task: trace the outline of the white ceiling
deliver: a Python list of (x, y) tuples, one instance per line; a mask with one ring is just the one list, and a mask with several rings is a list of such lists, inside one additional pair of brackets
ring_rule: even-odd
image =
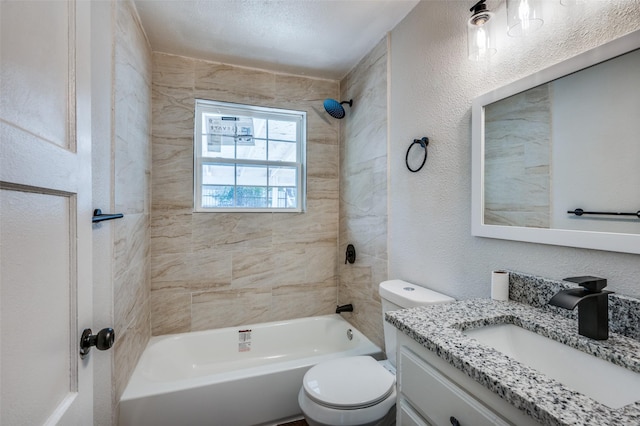
[(420, 0), (135, 0), (142, 23), (154, 51), (169, 53), (237, 65), (260, 68), (289, 73), (333, 79), (341, 79), (381, 40), (383, 36), (406, 16)]

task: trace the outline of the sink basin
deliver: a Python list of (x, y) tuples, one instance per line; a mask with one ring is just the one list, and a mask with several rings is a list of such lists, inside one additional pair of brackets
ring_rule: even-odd
[(611, 408), (617, 409), (640, 400), (640, 374), (616, 365), (520, 327), (510, 324), (498, 324), (464, 331), (463, 334), (512, 358), (517, 361), (554, 379), (566, 386)]

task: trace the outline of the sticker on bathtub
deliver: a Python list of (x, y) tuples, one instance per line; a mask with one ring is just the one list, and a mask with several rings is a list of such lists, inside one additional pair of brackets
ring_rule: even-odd
[(238, 343), (238, 351), (241, 352), (247, 352), (251, 350), (251, 334), (252, 330), (250, 329), (246, 329), (248, 330), (239, 330), (238, 333), (239, 340)]

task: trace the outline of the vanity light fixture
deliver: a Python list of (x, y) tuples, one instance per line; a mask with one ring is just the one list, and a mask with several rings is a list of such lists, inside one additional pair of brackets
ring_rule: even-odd
[(542, 11), (542, 3), (538, 0), (507, 0), (506, 5), (507, 15), (508, 35), (514, 37), (526, 36), (543, 26)]
[(560, 0), (560, 4), (563, 6), (570, 7), (576, 6), (576, 5), (584, 3), (584, 1), (582, 0)]
[(485, 59), (491, 56), (497, 52), (495, 44), (496, 39), (495, 32), (495, 23), (494, 14), (488, 10), (484, 0), (480, 0), (469, 10), (473, 13), (467, 23), (468, 37), (468, 55), (469, 59), (477, 61)]

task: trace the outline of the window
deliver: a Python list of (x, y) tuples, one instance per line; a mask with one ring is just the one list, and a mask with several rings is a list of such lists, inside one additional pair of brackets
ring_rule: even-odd
[(302, 112), (201, 100), (196, 100), (194, 151), (194, 201), (195, 211), (202, 212), (222, 211), (291, 212), (300, 212), (304, 210), (305, 200), (305, 167), (306, 113)]

